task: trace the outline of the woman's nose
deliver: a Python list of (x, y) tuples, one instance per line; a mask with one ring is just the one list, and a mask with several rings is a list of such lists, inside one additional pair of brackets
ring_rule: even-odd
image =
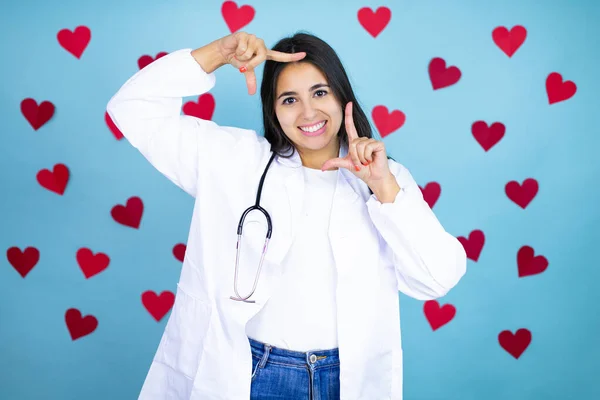
[(306, 120), (310, 122), (313, 120), (316, 115), (316, 110), (310, 102), (305, 102), (303, 108), (303, 116)]

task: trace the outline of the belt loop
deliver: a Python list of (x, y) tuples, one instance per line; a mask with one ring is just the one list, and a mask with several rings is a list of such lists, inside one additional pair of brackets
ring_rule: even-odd
[(265, 344), (264, 349), (264, 353), (262, 358), (259, 363), (259, 366), (260, 368), (264, 368), (270, 354), (270, 351), (272, 346), (268, 344)]

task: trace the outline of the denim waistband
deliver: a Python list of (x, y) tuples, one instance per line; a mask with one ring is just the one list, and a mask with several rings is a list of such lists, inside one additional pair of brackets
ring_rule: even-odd
[(318, 350), (303, 352), (279, 348), (250, 338), (248, 338), (251, 346), (252, 354), (260, 358), (268, 351), (269, 352), (268, 359), (269, 362), (278, 363), (288, 365), (296, 365), (301, 366), (310, 365), (314, 367), (337, 365), (340, 363), (339, 356), (339, 348), (322, 350)]

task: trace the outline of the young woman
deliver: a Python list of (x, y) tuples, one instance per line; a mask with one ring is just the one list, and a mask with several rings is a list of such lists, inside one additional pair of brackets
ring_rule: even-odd
[[(387, 157), (384, 143), (373, 139), (369, 121), (357, 102), (342, 63), (329, 45), (313, 35), (298, 34), (280, 41), (270, 51), (257, 36), (240, 31), (199, 48), (178, 50), (150, 64), (130, 78), (108, 103), (107, 112), (125, 136), (162, 174), (195, 198), (185, 260), (177, 288), (176, 301), (141, 392), (140, 399), (244, 400), (249, 399), (402, 399), (402, 360), (398, 291), (421, 301), (445, 295), (466, 272), (466, 254), (457, 239), (445, 231), (423, 198), (420, 189), (406, 168)], [(244, 73), (249, 94), (255, 94), (257, 85), (254, 70), (265, 61), (261, 85), (264, 131), (263, 137), (252, 130), (224, 126), (180, 113), (183, 97), (207, 93), (215, 83), (215, 70), (228, 63)]]

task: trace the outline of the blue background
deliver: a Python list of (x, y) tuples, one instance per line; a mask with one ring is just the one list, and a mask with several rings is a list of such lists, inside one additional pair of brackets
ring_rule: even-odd
[[(600, 10), (599, 2), (579, 0), (498, 0), (322, 1), (282, 2), (247, 0), (257, 10), (254, 20), (242, 30), (261, 36), (269, 47), (282, 37), (304, 28), (332, 44), (345, 64), (367, 115), (379, 103), (407, 114), (405, 126), (383, 139), (391, 155), (410, 169), (420, 186), (434, 180), (442, 185), (442, 195), (433, 209), (449, 233), (466, 237), (473, 229), (483, 229), (487, 241), (478, 262), (468, 261), (468, 272), (458, 286), (439, 302), (457, 307), (455, 319), (433, 332), (423, 314), (423, 303), (401, 295), (406, 400), (445, 399), (599, 399), (600, 389), (593, 383), (600, 366), (598, 295), (598, 200), (598, 121)], [(104, 123), (105, 106), (111, 96), (138, 69), (137, 60), (141, 55), (201, 46), (230, 33), (221, 15), (221, 1), (162, 0), (44, 1), (23, 0), (4, 6), (0, 19), (2, 62), (0, 173), (0, 248), (36, 246), (41, 252), (40, 263), (23, 279), (2, 255), (0, 259), (0, 399), (136, 399), (168, 318), (156, 322), (141, 305), (141, 292), (175, 290), (181, 265), (172, 255), (173, 245), (186, 241), (193, 200), (151, 167), (126, 140), (117, 141)], [(217, 71), (214, 122), (261, 130), (260, 96), (248, 96), (242, 75), (229, 66)], [(455, 86), (433, 91), (426, 70), (432, 57), (441, 57), (462, 70), (462, 78)], [(139, 231), (113, 222), (110, 208), (132, 196), (141, 196), (146, 207)], [(91, 42), (79, 60), (60, 47), (55, 36), (60, 29), (86, 25), (92, 30)], [(511, 59), (492, 42), (491, 31), (499, 26), (525, 25), (528, 38)], [(56, 104), (54, 118), (35, 132), (20, 112), (20, 102), (28, 96)], [(36, 182), (36, 172), (60, 162), (70, 167), (71, 178), (63, 197), (47, 191)], [(506, 124), (505, 139), (485, 153), (471, 135), (470, 126), (476, 119)], [(63, 319), (66, 309), (74, 307), (97, 318), (100, 324), (94, 333), (72, 342)], [(79, 247), (89, 247), (112, 257), (108, 269), (86, 281), (74, 257)], [(369, 35), (356, 20), (358, 9), (388, 6), (392, 11), (391, 22), (376, 39)], [(530, 176), (538, 180), (541, 190), (525, 211), (504, 195), (504, 185), (511, 180), (522, 181)], [(515, 253), (526, 244), (550, 261), (544, 274), (518, 279)], [(554, 70), (578, 85), (577, 94), (567, 101), (548, 105), (544, 79)], [(497, 336), (502, 330), (530, 329), (534, 339), (518, 361), (499, 346)]]

